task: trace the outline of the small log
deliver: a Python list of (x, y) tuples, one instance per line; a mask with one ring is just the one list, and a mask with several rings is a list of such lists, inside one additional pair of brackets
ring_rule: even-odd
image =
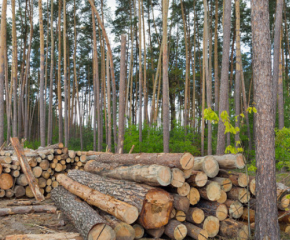
[(52, 186), (54, 188), (58, 187), (59, 183), (56, 181), (52, 181), (51, 187)]
[(113, 197), (92, 189), (75, 181), (63, 174), (59, 174), (57, 177), (57, 181), (66, 189), (70, 192), (83, 199), (90, 204), (96, 206), (101, 209), (111, 214), (121, 220), (129, 224), (135, 222), (138, 216), (138, 212), (137, 208), (127, 203), (118, 200)]
[(198, 203), (200, 199), (200, 193), (198, 189), (191, 187), (190, 190), (189, 195), (188, 193), (187, 197), (189, 200), (191, 205), (194, 205)]
[(33, 193), (33, 194), (38, 201), (42, 201), (44, 200), (44, 196), (41, 193), (38, 185), (29, 165), (25, 155), (22, 147), (19, 142), (18, 138), (11, 138), (10, 140), (14, 148), (20, 163), (22, 171), (23, 171), (28, 180), (29, 185)]
[(87, 156), (85, 155), (81, 155), (80, 157), (80, 161), (83, 163), (85, 163), (87, 160)]
[(186, 220), (189, 222), (196, 224), (201, 224), (204, 220), (205, 217), (204, 212), (203, 210), (196, 207), (192, 207), (194, 208), (190, 208), (186, 215)]
[(10, 189), (13, 185), (13, 178), (10, 174), (6, 173), (2, 173), (0, 176), (0, 188), (4, 190)]
[[(29, 198), (33, 198), (34, 196), (34, 195), (30, 187), (31, 186), (26, 186), (25, 191), (26, 196)], [(41, 187), (40, 189), (39, 187), (39, 191), (42, 193)]]
[(248, 209), (246, 206), (243, 210), (243, 213), (241, 217), (243, 220), (248, 221), (249, 218), (250, 222), (251, 223), (255, 222), (255, 211), (251, 209)]
[(177, 168), (173, 168), (172, 170), (172, 174), (171, 185), (174, 187), (181, 187), (184, 183), (185, 181), (184, 172)]
[(199, 240), (204, 240), (208, 239), (208, 235), (207, 231), (192, 224), (187, 222), (182, 223), (186, 226), (187, 230), (187, 235), (194, 239)]
[(17, 186), (16, 185), (14, 189), (15, 195), (16, 199), (17, 198), (25, 196), (25, 188), (22, 186), (18, 185)]
[(73, 240), (83, 240), (79, 233), (70, 233), (62, 232), (62, 233), (44, 234), (32, 234), (10, 235), (6, 236), (5, 240), (53, 240), (62, 240), (66, 239)]
[(224, 204), (228, 207), (229, 215), (230, 217), (235, 218), (240, 218), (243, 214), (244, 207), (243, 206), (239, 201), (235, 200), (227, 200)]
[(245, 225), (244, 224), (232, 219), (227, 219), (223, 221), (221, 221), (219, 235), (226, 238), (230, 239), (245, 240), (249, 238), (249, 236), (248, 227)]
[(46, 179), (50, 178), (50, 173), (47, 171), (43, 171), (42, 173), (42, 177)]
[(194, 157), (189, 153), (150, 153), (128, 154), (122, 154), (102, 153), (98, 153), (100, 154), (94, 155), (94, 159), (99, 162), (108, 163), (113, 163), (111, 162), (117, 163), (121, 165), (129, 165), (140, 164), (149, 165), (156, 164), (171, 167), (169, 168), (190, 169), (194, 166)]
[(58, 143), (44, 147), (39, 147), (38, 150), (40, 151), (48, 149), (60, 149), (64, 148), (64, 144), (62, 143)]
[(16, 183), (19, 185), (23, 186), (27, 186), (28, 185), (28, 181), (25, 175), (26, 174), (20, 174), (20, 176), (16, 179)]
[(144, 228), (140, 225), (139, 224), (135, 224), (132, 226), (135, 232), (135, 239), (139, 239), (143, 237), (145, 232)]
[(64, 154), (68, 154), (68, 148), (66, 147), (65, 146), (62, 150), (63, 155)]
[(229, 178), (234, 186), (242, 187), (246, 187), (248, 185), (249, 181), (249, 177), (247, 177), (247, 175), (243, 173), (230, 173), (225, 170), (221, 169), (218, 175), (218, 177)]
[(227, 199), (227, 195), (225, 191), (223, 190), (221, 190), (221, 197), (216, 201), (219, 203), (225, 203)]
[(227, 218), (228, 214), (228, 209), (226, 205), (224, 204), (220, 204), (220, 203), (203, 200), (202, 200), (195, 206), (203, 210), (204, 212), (207, 216), (211, 215), (216, 217), (221, 221)]
[(42, 160), (39, 165), (40, 168), (45, 171), (49, 168), (49, 161), (47, 160)]
[(224, 192), (229, 192), (232, 188), (232, 183), (230, 179), (228, 178), (227, 178), (216, 177), (211, 180), (217, 182), (220, 184), (222, 190), (226, 191)]
[(182, 222), (186, 220), (186, 216), (185, 212), (181, 211), (178, 210), (176, 213), (175, 218), (177, 221)]
[(49, 186), (53, 185), (52, 184), (52, 179), (47, 179), (46, 181), (46, 185)]
[(242, 154), (228, 154), (224, 155), (218, 155), (210, 156), (217, 161), (220, 167), (220, 168), (225, 169), (243, 169), (245, 166), (244, 158)]
[(13, 190), (11, 189), (9, 189), (5, 191), (5, 196), (8, 198), (12, 198), (14, 195), (15, 194)]
[(173, 205), (173, 197), (167, 192), (161, 189), (128, 181), (112, 179), (89, 173), (84, 171), (73, 170), (68, 172), (68, 176), (74, 180), (91, 188), (101, 192), (105, 192), (121, 201), (127, 202), (127, 203), (137, 207), (138, 211), (140, 215), (139, 219), (139, 223), (146, 229), (154, 229), (166, 225), (168, 222)]
[(2, 173), (3, 169), (2, 165), (0, 163), (0, 175)]
[(69, 158), (75, 158), (76, 155), (74, 150), (68, 150), (68, 154)]
[(207, 157), (198, 157), (194, 159), (194, 165), (193, 169), (196, 171), (200, 171), (204, 172), (207, 176), (211, 178), (216, 177), (219, 171), (219, 165), (217, 161), (210, 156), (205, 156)]
[(0, 190), (0, 198), (6, 197), (5, 196), (5, 190), (1, 189)]
[(50, 161), (52, 161), (54, 159), (54, 155), (52, 154), (48, 154), (50, 155), (46, 155), (46, 158)]
[(42, 172), (42, 168), (38, 166), (36, 167), (35, 167), (32, 169), (33, 173), (33, 175), (36, 177), (34, 178), (39, 178), (41, 176)]
[(18, 200), (14, 201), (10, 203), (7, 204), (7, 206), (25, 206), (36, 205), (40, 205), (40, 203), (34, 200), (33, 201), (29, 200)]
[(103, 211), (99, 211), (100, 216), (102, 216), (106, 221), (109, 226), (113, 228), (116, 234), (116, 240), (133, 240), (135, 236), (135, 232), (134, 228), (130, 225), (126, 223)]
[(227, 193), (229, 199), (235, 200), (239, 200), (242, 203), (247, 203), (250, 199), (250, 194), (246, 188), (235, 187), (231, 187), (233, 188)]
[(185, 225), (176, 220), (170, 220), (168, 224), (165, 226), (165, 230), (164, 232), (170, 239), (181, 240), (185, 238), (187, 234), (187, 229)]
[(9, 168), (4, 168), (3, 172), (6, 173), (10, 173), (11, 171), (11, 169)]
[(63, 167), (61, 163), (57, 163), (54, 169), (56, 172), (61, 172), (63, 169)]
[(208, 179), (207, 175), (203, 172), (197, 171), (192, 171), (192, 175), (187, 179), (187, 181), (191, 186), (196, 187), (201, 187), (205, 186), (208, 180)]
[(186, 182), (184, 182), (182, 186), (177, 188), (177, 193), (181, 196), (187, 196), (189, 194), (190, 190), (190, 185)]
[(45, 189), (46, 193), (50, 193), (52, 189), (52, 187), (50, 186), (46, 186)]
[(171, 182), (172, 177), (171, 170), (169, 167), (154, 164), (152, 165), (140, 165), (140, 164), (128, 166), (118, 166), (118, 164), (112, 164), (100, 163), (93, 160), (87, 162), (84, 167), (85, 171), (99, 174), (99, 175), (113, 178), (132, 181), (140, 183), (144, 183), (153, 186), (168, 186)]
[(201, 197), (207, 200), (213, 201), (217, 201), (221, 196), (221, 188), (220, 184), (216, 182), (208, 181), (206, 185), (203, 187), (198, 189)]
[(187, 179), (192, 175), (193, 169), (186, 169), (188, 170), (183, 170), (184, 175), (185, 179)]
[(12, 215), (17, 214), (24, 214), (37, 212), (38, 213), (44, 212), (49, 213), (56, 213), (57, 209), (55, 206), (47, 205), (35, 205), (31, 206), (19, 206), (8, 208), (0, 208), (0, 216)]
[(280, 223), (279, 226), (281, 231), (283, 231), (285, 233), (290, 234), (290, 225), (288, 224)]
[[(217, 217), (211, 216), (207, 216), (209, 217), (206, 217), (202, 225), (202, 228), (208, 233), (208, 237), (214, 238), (213, 237), (217, 236), (217, 235), (219, 231), (220, 226), (220, 222)], [(199, 226), (201, 226), (200, 224)]]
[(173, 194), (173, 196), (174, 200), (173, 205), (176, 210), (181, 210), (179, 211), (187, 212), (189, 208), (190, 204), (190, 202), (188, 198), (186, 197), (181, 196), (177, 194)]
[(163, 225), (162, 227), (155, 229), (149, 229), (145, 231), (150, 235), (155, 238), (160, 238), (163, 234), (165, 230), (165, 228)]
[(251, 177), (250, 180), (249, 188), (251, 193), (255, 196), (256, 192), (256, 186), (255, 177)]
[(32, 158), (29, 162), (30, 167), (36, 167), (38, 163), (36, 158)]
[[(170, 215), (170, 219), (175, 218), (176, 214), (176, 210), (177, 209), (173, 208)], [(4, 190), (3, 189), (3, 191), (4, 191)], [(5, 196), (5, 193), (4, 194)]]
[(11, 173), (11, 175), (15, 178), (19, 177), (20, 175), (20, 171), (18, 170), (12, 170)]

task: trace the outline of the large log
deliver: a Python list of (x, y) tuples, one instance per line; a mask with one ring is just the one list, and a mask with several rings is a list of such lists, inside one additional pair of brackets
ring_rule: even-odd
[(244, 207), (243, 206), (238, 200), (228, 200), (224, 203), (228, 208), (228, 209), (230, 217), (235, 218), (240, 218), (242, 216)]
[(250, 195), (249, 191), (245, 188), (236, 187), (232, 187), (232, 188), (227, 194), (229, 199), (235, 200), (239, 200), (242, 203), (247, 203), (250, 199)]
[(213, 201), (217, 201), (221, 196), (221, 188), (220, 184), (216, 182), (208, 181), (206, 185), (203, 187), (198, 189), (201, 197), (207, 200)]
[(13, 178), (10, 174), (6, 173), (2, 173), (0, 176), (0, 188), (4, 190), (10, 189), (13, 185)]
[(66, 189), (70, 192), (83, 199), (90, 204), (96, 206), (101, 209), (113, 215), (119, 219), (129, 224), (135, 222), (138, 217), (138, 211), (136, 207), (129, 204), (121, 201), (109, 195), (104, 194), (85, 185), (80, 184), (79, 182), (75, 181), (63, 174), (59, 174), (57, 177), (57, 181)]
[(78, 198), (62, 187), (58, 187), (53, 190), (51, 196), (52, 199), (55, 203), (58, 208), (60, 208), (73, 224), (84, 239), (116, 239), (115, 233), (111, 227), (107, 225), (105, 220), (95, 211), (86, 203), (82, 201)]
[(95, 160), (99, 162), (108, 163), (113, 163), (111, 162), (117, 163), (121, 165), (129, 165), (140, 164), (149, 165), (156, 164), (166, 166), (173, 168), (175, 167), (181, 169), (191, 169), (194, 164), (194, 157), (189, 153), (150, 153), (128, 154), (120, 154), (104, 153), (100, 153), (90, 158)]
[(217, 217), (211, 216), (207, 216), (209, 217), (206, 217), (203, 223), (199, 225), (198, 226), (204, 229), (208, 233), (208, 237), (214, 238), (213, 237), (217, 236), (217, 235), (219, 231), (220, 226), (220, 222)]
[(194, 165), (193, 169), (196, 171), (203, 171), (207, 176), (211, 178), (216, 177), (219, 171), (219, 165), (217, 161), (211, 157), (209, 156), (205, 156), (207, 157), (198, 157), (194, 158)]
[(106, 221), (109, 226), (113, 228), (116, 234), (116, 240), (133, 240), (135, 236), (135, 232), (134, 228), (130, 225), (126, 223), (103, 211), (99, 211), (99, 213)]
[(11, 138), (11, 142), (14, 148), (21, 166), (21, 168), (27, 179), (30, 187), (32, 191), (34, 196), (35, 196), (36, 200), (41, 201), (45, 200), (45, 199), (39, 188), (39, 187), (33, 174), (30, 167), (25, 155), (22, 147), (19, 142), (18, 138), (14, 138)]
[(98, 161), (90, 160), (92, 161), (87, 162), (84, 167), (85, 171), (93, 173), (97, 173), (99, 175), (119, 179), (132, 181), (140, 183), (144, 183), (153, 186), (168, 186), (171, 182), (172, 177), (171, 170), (169, 167), (154, 164), (152, 165), (140, 165), (140, 164), (128, 166), (118, 166), (118, 164), (114, 163), (109, 164), (96, 162)]
[(221, 221), (227, 218), (228, 214), (228, 209), (226, 205), (215, 202), (203, 200), (196, 205), (196, 207), (202, 209), (207, 216), (210, 215), (217, 217), (220, 221)]
[(203, 210), (196, 207), (192, 208), (190, 208), (186, 215), (186, 220), (189, 222), (196, 224), (201, 224), (204, 220), (205, 217), (204, 212)]
[(248, 185), (249, 181), (249, 177), (244, 173), (232, 173), (228, 172), (225, 170), (221, 169), (219, 172), (218, 177), (229, 178), (234, 186), (245, 187)]
[(214, 159), (219, 163), (220, 168), (225, 169), (243, 169), (245, 166), (244, 158), (242, 154), (227, 154), (225, 155), (215, 155), (209, 156)]
[(165, 227), (165, 233), (170, 239), (181, 240), (185, 238), (187, 234), (187, 229), (185, 225), (176, 220), (170, 220), (168, 224)]
[(221, 221), (220, 226), (219, 236), (225, 237), (229, 239), (246, 240), (250, 237), (249, 236), (248, 227), (242, 223), (239, 222), (232, 219), (227, 219), (223, 221)]
[(56, 207), (49, 205), (34, 205), (32, 206), (19, 206), (8, 208), (0, 208), (0, 216), (12, 215), (17, 214), (24, 214), (37, 212), (38, 213), (42, 212), (51, 213), (56, 213)]
[(207, 231), (192, 224), (187, 222), (182, 223), (186, 226), (187, 230), (187, 235), (194, 239), (199, 240), (204, 240), (208, 239), (208, 235)]
[(73, 170), (68, 172), (68, 176), (74, 180), (91, 188), (107, 194), (114, 197), (119, 200), (127, 203), (137, 207), (139, 214), (140, 214), (139, 219), (140, 222), (145, 229), (154, 229), (166, 225), (168, 222), (173, 205), (173, 197), (168, 193), (164, 190), (145, 185), (123, 180), (118, 180), (104, 177), (83, 171)]
[(53, 240), (62, 240), (66, 239), (73, 240), (83, 240), (79, 233), (72, 233), (60, 232), (62, 233), (44, 234), (28, 234), (14, 235), (10, 235), (6, 236), (5, 240)]
[(204, 184), (206, 184), (208, 180), (208, 176), (203, 172), (199, 171), (192, 171), (192, 172), (191, 176), (187, 179), (187, 181), (191, 186), (196, 187), (202, 187), (206, 185)]

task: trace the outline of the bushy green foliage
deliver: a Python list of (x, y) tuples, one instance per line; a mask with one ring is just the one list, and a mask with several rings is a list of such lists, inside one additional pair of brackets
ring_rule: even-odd
[(290, 166), (290, 128), (284, 128), (280, 130), (277, 129), (275, 132), (276, 133), (275, 142), (275, 151), (276, 165), (277, 169), (282, 169), (280, 168), (285, 167), (289, 168)]

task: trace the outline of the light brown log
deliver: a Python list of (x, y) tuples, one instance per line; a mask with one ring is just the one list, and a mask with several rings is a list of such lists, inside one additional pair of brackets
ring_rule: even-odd
[(25, 188), (22, 186), (18, 185), (17, 186), (16, 185), (14, 189), (15, 195), (16, 199), (17, 198), (25, 196)]
[(5, 168), (9, 168), (13, 170), (18, 170), (19, 168), (19, 166), (8, 164), (6, 164), (2, 163), (1, 166)]
[(182, 186), (177, 188), (177, 193), (181, 196), (187, 196), (189, 194), (190, 190), (190, 185), (186, 182), (184, 182)]
[(75, 158), (76, 155), (74, 150), (68, 150), (68, 154), (69, 158)]
[(179, 240), (181, 240), (185, 238), (187, 234), (187, 229), (185, 225), (176, 220), (171, 219), (173, 220), (168, 221), (170, 222), (165, 226), (165, 229), (164, 233), (169, 237), (172, 239)]
[(173, 208), (170, 215), (170, 219), (175, 218), (176, 213), (176, 209), (174, 208)]
[(34, 176), (29, 165), (25, 155), (22, 147), (20, 144), (18, 139), (16, 138), (11, 138), (10, 140), (14, 148), (21, 166), (21, 168), (28, 180), (29, 185), (33, 193), (33, 194), (38, 201), (42, 201), (44, 200), (44, 196), (41, 193), (37, 184)]
[(166, 166), (173, 168), (186, 169), (192, 169), (194, 162), (194, 157), (189, 153), (150, 153), (128, 154), (120, 154), (104, 153), (100, 153), (94, 156), (95, 160), (99, 162), (108, 163), (114, 162), (123, 165), (129, 165), (140, 164), (149, 165), (156, 164)]
[(6, 205), (9, 206), (25, 206), (36, 205), (40, 205), (40, 203), (34, 200), (17, 200), (12, 202), (11, 202)]
[(187, 222), (182, 223), (186, 226), (187, 230), (187, 235), (194, 239), (199, 240), (204, 240), (208, 239), (208, 235), (207, 231), (192, 224)]
[(132, 226), (135, 232), (135, 239), (139, 239), (143, 237), (145, 232), (144, 228), (140, 225), (139, 224), (135, 224)]
[(49, 205), (35, 205), (31, 206), (19, 206), (8, 208), (0, 208), (0, 216), (12, 215), (17, 214), (24, 214), (37, 212), (38, 213), (42, 212), (51, 213), (56, 213), (57, 208), (55, 206)]
[(186, 220), (186, 213), (182, 211), (178, 210), (176, 213), (175, 218), (177, 221), (182, 222)]
[(35, 167), (32, 169), (33, 173), (33, 175), (36, 177), (34, 178), (39, 178), (41, 176), (42, 172), (42, 168), (38, 166), (36, 167)]
[(50, 193), (52, 189), (52, 187), (50, 186), (46, 186), (45, 188), (45, 192), (48, 193)]
[(54, 149), (54, 154), (58, 155), (62, 154), (62, 149)]
[(13, 177), (8, 173), (2, 173), (0, 176), (0, 188), (4, 190), (10, 189), (13, 185)]
[(281, 231), (283, 231), (285, 233), (290, 234), (290, 225), (288, 224), (280, 223), (279, 226)]
[(104, 177), (83, 171), (73, 170), (68, 172), (68, 176), (82, 184), (86, 185), (93, 189), (103, 192), (112, 196), (120, 200), (128, 203), (136, 207), (140, 213), (139, 222), (145, 229), (154, 229), (166, 225), (168, 222), (173, 205), (173, 197), (169, 193), (164, 190), (145, 185), (123, 180), (118, 180)]
[(255, 196), (256, 188), (256, 186), (255, 177), (251, 177), (253, 178), (250, 178), (250, 182), (249, 187), (251, 193)]
[(62, 150), (63, 155), (64, 154), (68, 154), (68, 148), (66, 147), (65, 146)]
[(184, 172), (177, 168), (173, 168), (172, 170), (172, 174), (171, 185), (174, 187), (181, 187), (184, 183), (185, 181)]
[(29, 162), (30, 167), (34, 167), (37, 166), (38, 163), (36, 158), (32, 158)]
[[(25, 191), (26, 196), (29, 198), (33, 198), (34, 196), (34, 195), (30, 187), (31, 186), (26, 186)], [(39, 191), (42, 193), (41, 187), (40, 189), (39, 187)]]
[(5, 190), (1, 189), (0, 190), (0, 198), (3, 198), (5, 195)]
[(221, 197), (216, 201), (219, 203), (225, 203), (227, 199), (227, 195), (225, 191), (223, 190), (221, 190)]
[(11, 173), (11, 175), (15, 178), (19, 177), (20, 175), (20, 171), (16, 170), (12, 170)]
[(227, 178), (216, 177), (211, 180), (217, 182), (220, 184), (222, 190), (226, 191), (224, 192), (229, 192), (232, 188), (232, 183), (230, 179), (228, 178)]
[(192, 175), (193, 169), (186, 169), (188, 170), (183, 170), (184, 175), (185, 179), (187, 179)]
[(211, 178), (216, 177), (219, 171), (219, 165), (217, 161), (210, 156), (205, 156), (207, 157), (196, 157), (194, 161), (194, 165), (193, 169), (196, 171), (200, 171), (204, 172), (207, 176)]
[(251, 223), (255, 222), (255, 211), (251, 209), (248, 209), (246, 206), (243, 210), (243, 213), (241, 217), (243, 220), (248, 221), (249, 218), (250, 222)]
[(277, 206), (279, 210), (284, 210), (288, 209), (290, 202), (290, 188), (282, 183), (276, 183), (277, 189)]
[(51, 195), (52, 200), (53, 200), (58, 208), (60, 208), (73, 224), (84, 239), (93, 240), (101, 239), (108, 240), (115, 240), (116, 236), (114, 231), (111, 227), (107, 225), (105, 220), (95, 211), (86, 203), (82, 201), (74, 195), (72, 194), (62, 187), (57, 187), (59, 188), (54, 189)]
[(11, 189), (7, 189), (5, 192), (5, 196), (8, 198), (12, 198), (14, 195), (14, 191)]
[(242, 203), (247, 203), (250, 199), (250, 194), (246, 188), (235, 187), (235, 185), (227, 194), (229, 199), (235, 200), (239, 200)]
[(28, 181), (25, 175), (26, 174), (20, 174), (20, 176), (16, 179), (16, 183), (19, 185), (23, 186), (27, 186), (28, 185)]
[(152, 165), (140, 165), (140, 164), (128, 166), (119, 166), (118, 164), (114, 163), (109, 164), (96, 162), (98, 161), (91, 160), (85, 164), (84, 170), (89, 172), (96, 173), (102, 176), (111, 177), (111, 178), (127, 180), (136, 182), (140, 183), (144, 183), (153, 186), (168, 186), (171, 182), (172, 177), (171, 170), (169, 167), (154, 164)]
[(42, 160), (39, 165), (40, 168), (43, 168), (41, 169), (46, 171), (49, 167), (49, 161), (47, 160)]
[(11, 171), (11, 169), (9, 168), (4, 168), (3, 172), (6, 173), (10, 173)]
[(278, 211), (278, 219), (279, 223), (283, 222), (284, 223), (290, 224), (290, 213), (288, 210), (287, 212), (283, 211)]
[(194, 205), (199, 202), (200, 198), (200, 193), (198, 189), (191, 187), (190, 190), (189, 195), (188, 193), (187, 197), (189, 200), (191, 205)]
[(47, 160), (52, 161), (54, 159), (54, 155), (52, 154), (48, 154), (50, 155), (46, 155)]
[(82, 152), (81, 151), (77, 151), (76, 154), (77, 156), (81, 156), (82, 154)]
[(60, 232), (62, 233), (44, 234), (28, 234), (14, 235), (10, 235), (6, 236), (5, 240), (53, 240), (51, 239), (58, 240), (62, 240), (66, 239), (73, 240), (83, 240), (79, 233), (74, 233)]
[(62, 164), (58, 163), (57, 163), (54, 169), (56, 172), (60, 172), (64, 169), (63, 168)]
[(46, 181), (46, 185), (51, 186), (52, 184), (52, 179), (47, 179)]
[(183, 196), (181, 196), (177, 194), (173, 194), (173, 196), (174, 200), (173, 205), (176, 210), (181, 210), (179, 211), (187, 212), (189, 208), (190, 204), (190, 202), (188, 198)]
[(3, 169), (2, 165), (0, 163), (0, 175), (2, 173)]
[(87, 160), (87, 156), (85, 155), (81, 155), (80, 157), (80, 161), (83, 163), (85, 163)]
[(248, 227), (242, 223), (232, 219), (227, 219), (223, 221), (221, 221), (219, 235), (226, 238), (231, 239), (243, 240), (247, 240), (249, 237)]
[(196, 224), (201, 224), (204, 220), (205, 217), (204, 212), (203, 210), (196, 207), (192, 207), (194, 208), (190, 208), (186, 215), (186, 220), (189, 222)]
[(199, 171), (192, 171), (192, 172), (191, 176), (187, 179), (187, 181), (191, 186), (196, 187), (201, 187), (205, 186), (208, 180), (208, 179), (207, 175), (203, 172)]
[(51, 145), (44, 147), (40, 147), (39, 146), (38, 151), (46, 150), (47, 149), (60, 149), (64, 148), (64, 144), (62, 143), (59, 143)]
[(230, 217), (235, 218), (240, 218), (242, 216), (244, 208), (242, 204), (237, 200), (230, 200), (228, 199), (224, 204), (228, 207), (229, 215)]
[(36, 160), (39, 164), (42, 160), (42, 158), (40, 157), (36, 157)]
[(219, 231), (220, 226), (220, 222), (217, 217), (211, 216), (207, 216), (209, 217), (206, 217), (202, 225), (202, 228), (208, 233), (208, 237), (214, 238), (213, 237), (217, 236), (217, 235)]
[(219, 164), (220, 168), (225, 169), (243, 169), (245, 166), (244, 158), (242, 154), (227, 154), (225, 155), (214, 155), (210, 157), (213, 157)]
[(207, 200), (213, 201), (217, 201), (221, 196), (221, 188), (220, 184), (216, 182), (208, 181), (206, 185), (203, 187), (198, 189), (199, 192), (201, 197)]
[(66, 161), (66, 163), (71, 163), (71, 158), (68, 158), (64, 161)]
[(130, 225), (122, 221), (121, 221), (113, 216), (103, 211), (99, 211), (99, 213), (106, 221), (109, 226), (113, 228), (116, 234), (116, 240), (133, 240), (135, 236), (135, 232), (134, 228)]
[(54, 188), (58, 187), (58, 185), (59, 185), (57, 181), (52, 181), (51, 187), (52, 186)]
[(219, 177), (225, 178), (229, 178), (234, 186), (245, 187), (247, 186), (249, 182), (249, 178), (245, 173), (227, 172), (226, 170), (220, 169), (218, 176)]
[(66, 160), (62, 160), (59, 162), (63, 165), (66, 165)]
[(156, 238), (160, 238), (163, 234), (165, 230), (165, 228), (163, 225), (162, 227), (155, 229), (150, 229), (146, 230), (147, 233), (156, 239)]
[(43, 171), (41, 176), (46, 179), (48, 179), (50, 177), (50, 173), (47, 171)]
[(195, 206), (203, 210), (204, 212), (207, 216), (211, 215), (216, 217), (221, 221), (227, 218), (228, 214), (228, 209), (226, 205), (215, 202), (203, 200), (202, 201), (198, 201), (200, 202)]
[(129, 224), (135, 222), (138, 216), (138, 209), (130, 204), (120, 201), (111, 196), (102, 193), (96, 190), (94, 190), (71, 179), (63, 174), (59, 174), (57, 177), (57, 181), (65, 188), (70, 192), (83, 199), (90, 204), (96, 206), (105, 211), (111, 214), (121, 220)]

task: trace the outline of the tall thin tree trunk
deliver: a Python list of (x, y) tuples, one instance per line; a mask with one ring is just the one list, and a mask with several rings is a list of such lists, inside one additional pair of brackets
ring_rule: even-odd
[(13, 115), (12, 134), (13, 137), (17, 137), (17, 44), (16, 33), (15, 6), (15, 0), (12, 0), (12, 45), (12, 72), (13, 92), (13, 104), (14, 102)]
[(45, 145), (45, 126), (44, 113), (45, 109), (44, 102), (44, 36), (43, 25), (42, 6), (42, 0), (39, 0), (39, 19), (40, 39), (40, 134), (41, 146), (44, 147)]
[(112, 133), (111, 120), (111, 95), (110, 84), (110, 80), (109, 57), (107, 52), (106, 66), (107, 74), (107, 99), (108, 109), (107, 107), (108, 115), (108, 140), (107, 138), (108, 149), (109, 153), (111, 150), (111, 144), (112, 146), (111, 137)]
[[(231, 16), (231, 0), (224, 0), (224, 25), (223, 30), (224, 28), (223, 35), (224, 36), (223, 43), (222, 68), (221, 75), (220, 97), (219, 108), (219, 115), (221, 119), (221, 113), (227, 110), (228, 92), (228, 87), (229, 87), (228, 83), (229, 61), (229, 56), (230, 38)], [(218, 124), (218, 131), (217, 150), (216, 154), (223, 154), (225, 149), (225, 128), (224, 123), (220, 120)]]
[(283, 89), (283, 78), (282, 61), (283, 50), (282, 41), (282, 30), (281, 28), (280, 46), (280, 50), (279, 67), (279, 71), (278, 88), (278, 110), (279, 120), (278, 125), (279, 129), (282, 129), (284, 126), (284, 106)]
[(139, 25), (139, 64), (139, 151), (141, 152), (142, 134), (142, 84), (143, 80), (142, 71), (142, 33), (141, 29), (142, 25), (141, 10), (141, 0), (138, 0), (138, 9), (139, 15), (138, 13)]
[(196, 95), (195, 97), (196, 85), (195, 83), (196, 79), (196, 60), (197, 62), (196, 53), (196, 37), (197, 33), (196, 22), (197, 17), (196, 4), (196, 0), (194, 0), (194, 41), (193, 45), (194, 47), (193, 52), (194, 50), (193, 59), (193, 64), (192, 68), (193, 74), (193, 85), (192, 102), (192, 122), (193, 120), (192, 125), (194, 133), (195, 131), (195, 124), (196, 118), (195, 120), (196, 111), (195, 113), (196, 103)]
[(215, 105), (214, 110), (217, 111), (218, 111), (219, 107), (219, 84), (218, 61), (218, 0), (215, 0), (215, 35), (214, 52), (214, 68), (215, 90)]
[(48, 66), (48, 47), (49, 31), (49, 25), (48, 10), (48, 0), (47, 0), (47, 4), (46, 15), (47, 23), (46, 40), (46, 48), (45, 71), (45, 76), (44, 93), (44, 122), (45, 130), (47, 129), (46, 126), (46, 114), (47, 98), (47, 85), (48, 79), (47, 81), (48, 76), (47, 72)]
[(273, 84), (271, 70), (271, 45), (269, 19), (269, 1), (259, 0), (252, 0), (251, 18), (253, 45), (253, 68), (254, 96), (255, 106), (257, 110), (255, 125), (256, 127), (255, 136), (256, 164), (257, 168), (256, 183), (256, 196), (257, 202), (255, 216), (255, 240), (274, 239), (280, 240), (279, 231), (277, 205), (276, 178), (275, 149), (275, 141), (273, 105)]
[(63, 0), (63, 36), (64, 60), (64, 83), (65, 101), (64, 110), (65, 120), (64, 124), (65, 130), (64, 129), (65, 135), (65, 147), (68, 147), (68, 142), (69, 138), (68, 133), (68, 95), (67, 70), (67, 57), (66, 50), (67, 52), (66, 42), (67, 44), (66, 35), (66, 0)]
[(202, 81), (201, 88), (202, 86), (201, 92), (202, 100), (201, 98), (202, 103), (201, 114), (201, 155), (204, 156), (204, 145), (205, 127), (204, 111), (205, 109), (205, 91), (206, 73), (206, 60), (205, 62), (206, 54), (206, 49), (205, 29), (203, 32), (203, 51), (202, 76)]
[(141, 0), (142, 12), (142, 18), (143, 30), (143, 34), (144, 52), (144, 82), (143, 86), (144, 104), (144, 113), (143, 115), (145, 124), (146, 123), (148, 123), (148, 98), (147, 87), (146, 80), (147, 82), (146, 76), (147, 78), (146, 67), (146, 63), (147, 59), (146, 54), (146, 36), (145, 32), (146, 32), (145, 28), (144, 13), (144, 7), (143, 0)]

